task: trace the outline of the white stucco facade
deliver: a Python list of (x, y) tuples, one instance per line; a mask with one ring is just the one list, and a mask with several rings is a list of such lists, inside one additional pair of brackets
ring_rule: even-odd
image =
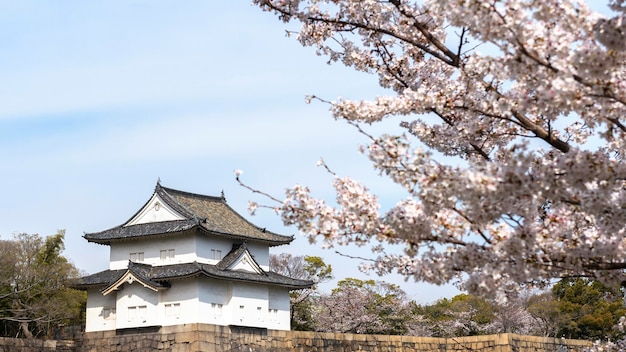
[(187, 279), (173, 280), (169, 289), (154, 291), (145, 287), (139, 282), (125, 283), (117, 290), (105, 295), (99, 290), (92, 289), (88, 291), (86, 332), (155, 326), (165, 326), (195, 323), (222, 325), (248, 326), (287, 331), (290, 327), (289, 289), (248, 283), (232, 282), (201, 277)]
[[(110, 245), (110, 259), (109, 270), (127, 269), (129, 260), (157, 266), (184, 263), (196, 262), (216, 265), (228, 253), (232, 250), (233, 244), (232, 240), (218, 237), (211, 238), (201, 235), (184, 235), (175, 237), (164, 237), (150, 241), (133, 241), (114, 243)], [(261, 268), (265, 271), (269, 271), (269, 247), (256, 244), (249, 244), (248, 249)]]
[(289, 243), (293, 238), (271, 233), (248, 222), (226, 205), (224, 198), (205, 196), (165, 188), (157, 184), (154, 194), (144, 206), (123, 225), (96, 234), (86, 234), (85, 239), (110, 246), (109, 269), (83, 278), (78, 286), (88, 291), (86, 332), (94, 331), (145, 328), (196, 323), (242, 326), (283, 330), (290, 330), (290, 289), (309, 286), (307, 282), (284, 277), (269, 272), (269, 246)]

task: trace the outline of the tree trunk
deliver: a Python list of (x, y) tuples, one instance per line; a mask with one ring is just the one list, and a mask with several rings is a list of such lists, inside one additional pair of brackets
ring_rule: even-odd
[(20, 322), (20, 328), (26, 338), (31, 339), (33, 338), (33, 334), (30, 331), (28, 326), (28, 322)]

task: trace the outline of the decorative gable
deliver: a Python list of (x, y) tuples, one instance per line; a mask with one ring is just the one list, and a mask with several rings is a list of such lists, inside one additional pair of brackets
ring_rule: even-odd
[(163, 201), (159, 195), (155, 193), (145, 206), (130, 220), (122, 226), (129, 226), (141, 224), (160, 222), (180, 220), (185, 220), (186, 218), (180, 214)]
[(225, 256), (216, 266), (218, 269), (226, 271), (234, 271), (265, 275), (266, 274), (253, 257), (248, 250), (246, 241), (243, 243), (238, 245), (234, 245), (230, 253)]
[(234, 260), (233, 263), (226, 267), (225, 270), (239, 271), (248, 272), (259, 274), (263, 274), (263, 271), (253, 258), (246, 248), (239, 256), (239, 257)]
[(115, 282), (104, 289), (101, 293), (105, 296), (109, 294), (114, 291), (119, 290), (122, 285), (126, 283), (128, 284), (132, 284), (136, 282), (142, 285), (143, 287), (148, 288), (154, 291), (158, 291), (157, 287), (148, 281), (141, 278), (135, 275), (129, 270), (123, 275)]

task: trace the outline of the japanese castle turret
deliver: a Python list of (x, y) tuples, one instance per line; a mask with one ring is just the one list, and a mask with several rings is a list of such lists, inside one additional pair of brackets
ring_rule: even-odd
[(157, 329), (162, 326), (196, 323), (286, 330), (290, 330), (290, 290), (309, 288), (314, 283), (280, 275), (269, 270), (269, 247), (290, 244), (294, 237), (276, 234), (249, 222), (231, 208), (224, 198), (191, 193), (164, 187), (158, 182), (152, 196), (142, 208), (122, 225), (101, 232), (84, 234), (87, 241), (110, 247), (109, 269), (82, 278), (73, 286), (87, 291), (86, 331), (138, 329)]

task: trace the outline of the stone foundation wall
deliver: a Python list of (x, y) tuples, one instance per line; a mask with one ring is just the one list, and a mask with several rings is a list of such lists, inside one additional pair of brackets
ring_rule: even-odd
[(44, 340), (32, 339), (4, 338), (0, 337), (0, 352), (80, 352), (80, 342), (69, 340)]
[(202, 324), (188, 324), (179, 326), (163, 327), (157, 332), (147, 332), (135, 334), (117, 335), (114, 331), (85, 333), (82, 340), (70, 341), (7, 339), (0, 339), (0, 352), (122, 352), (261, 352), (396, 352), (443, 352), (464, 351), (487, 352), (580, 352), (592, 343), (588, 341), (559, 339), (507, 334), (451, 338), (441, 338), (402, 336), (344, 334), (265, 330), (248, 328), (233, 328)]

